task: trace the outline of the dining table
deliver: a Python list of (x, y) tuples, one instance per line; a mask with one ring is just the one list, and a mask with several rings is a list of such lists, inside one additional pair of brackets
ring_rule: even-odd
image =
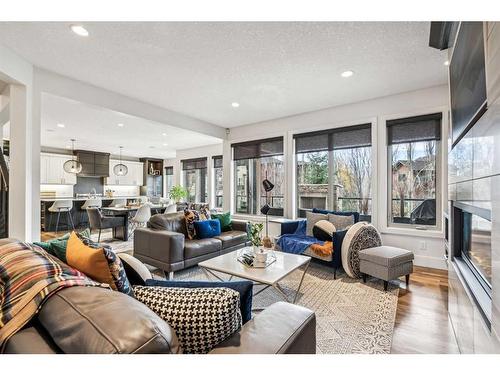
[[(130, 229), (130, 222), (139, 208), (139, 205), (133, 205), (135, 206), (112, 207), (102, 207), (101, 210), (104, 216), (115, 216), (124, 218), (124, 225), (122, 226), (113, 228), (113, 239), (125, 241), (129, 240), (131, 234)], [(151, 212), (152, 215), (164, 212), (167, 206), (168, 205), (154, 204), (150, 204)]]

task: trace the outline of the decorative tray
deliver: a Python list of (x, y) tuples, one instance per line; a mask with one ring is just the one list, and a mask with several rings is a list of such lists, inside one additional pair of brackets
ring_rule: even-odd
[(249, 268), (265, 268), (267, 267), (276, 261), (276, 256), (273, 251), (267, 251), (267, 257), (266, 262), (260, 262), (256, 261), (255, 254), (251, 251), (245, 250), (241, 250), (238, 255), (237, 260), (245, 266)]

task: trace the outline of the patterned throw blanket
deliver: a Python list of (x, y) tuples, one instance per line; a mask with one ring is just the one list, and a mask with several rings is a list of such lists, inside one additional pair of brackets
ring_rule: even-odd
[(54, 293), (63, 288), (74, 286), (104, 286), (101, 284), (93, 281), (80, 272), (70, 267), (49, 254), (39, 247), (18, 241), (13, 241), (0, 245), (0, 353), (3, 352), (7, 340), (24, 326), (40, 309), (44, 301)]

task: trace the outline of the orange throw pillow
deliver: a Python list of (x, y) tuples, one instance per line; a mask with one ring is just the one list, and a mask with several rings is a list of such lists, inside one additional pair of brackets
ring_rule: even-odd
[(311, 245), (311, 249), (316, 255), (324, 257), (329, 256), (333, 253), (333, 243), (329, 241), (325, 241), (323, 245), (317, 244), (313, 244)]
[(112, 289), (117, 290), (116, 286), (110, 271), (107, 260), (105, 256), (102, 248), (94, 249), (84, 244), (78, 237), (75, 232), (71, 233), (71, 234), (67, 244), (66, 257), (68, 265), (82, 272), (95, 281), (108, 284)]

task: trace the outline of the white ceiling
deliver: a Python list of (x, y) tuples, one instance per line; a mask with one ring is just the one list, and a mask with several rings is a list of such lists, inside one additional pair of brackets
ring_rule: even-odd
[[(102, 108), (48, 94), (42, 94), (42, 119), (41, 142), (42, 146), (53, 148), (66, 148), (71, 146), (70, 139), (75, 138), (77, 141), (74, 148), (112, 153), (110, 154), (119, 155), (119, 146), (123, 146), (123, 156), (142, 157), (171, 158), (176, 156), (176, 150), (222, 143), (222, 140), (191, 131), (149, 121), (139, 118)], [(64, 128), (60, 128), (57, 124), (64, 124)], [(118, 127), (118, 123), (122, 123), (124, 127)]]
[[(91, 22), (83, 24), (91, 34), (86, 38), (78, 37), (69, 30), (70, 23), (39, 22), (35, 23), (17, 23), (1, 22), (0, 27), (0, 41), (36, 65), (55, 72), (225, 127), (231, 127), (432, 86), (446, 83), (445, 52), (428, 47), (430, 22), (287, 22), (189, 22), (183, 23), (127, 22)], [(349, 69), (356, 73), (349, 79), (340, 78), (340, 73)], [(234, 100), (242, 105), (237, 109), (230, 107)]]

